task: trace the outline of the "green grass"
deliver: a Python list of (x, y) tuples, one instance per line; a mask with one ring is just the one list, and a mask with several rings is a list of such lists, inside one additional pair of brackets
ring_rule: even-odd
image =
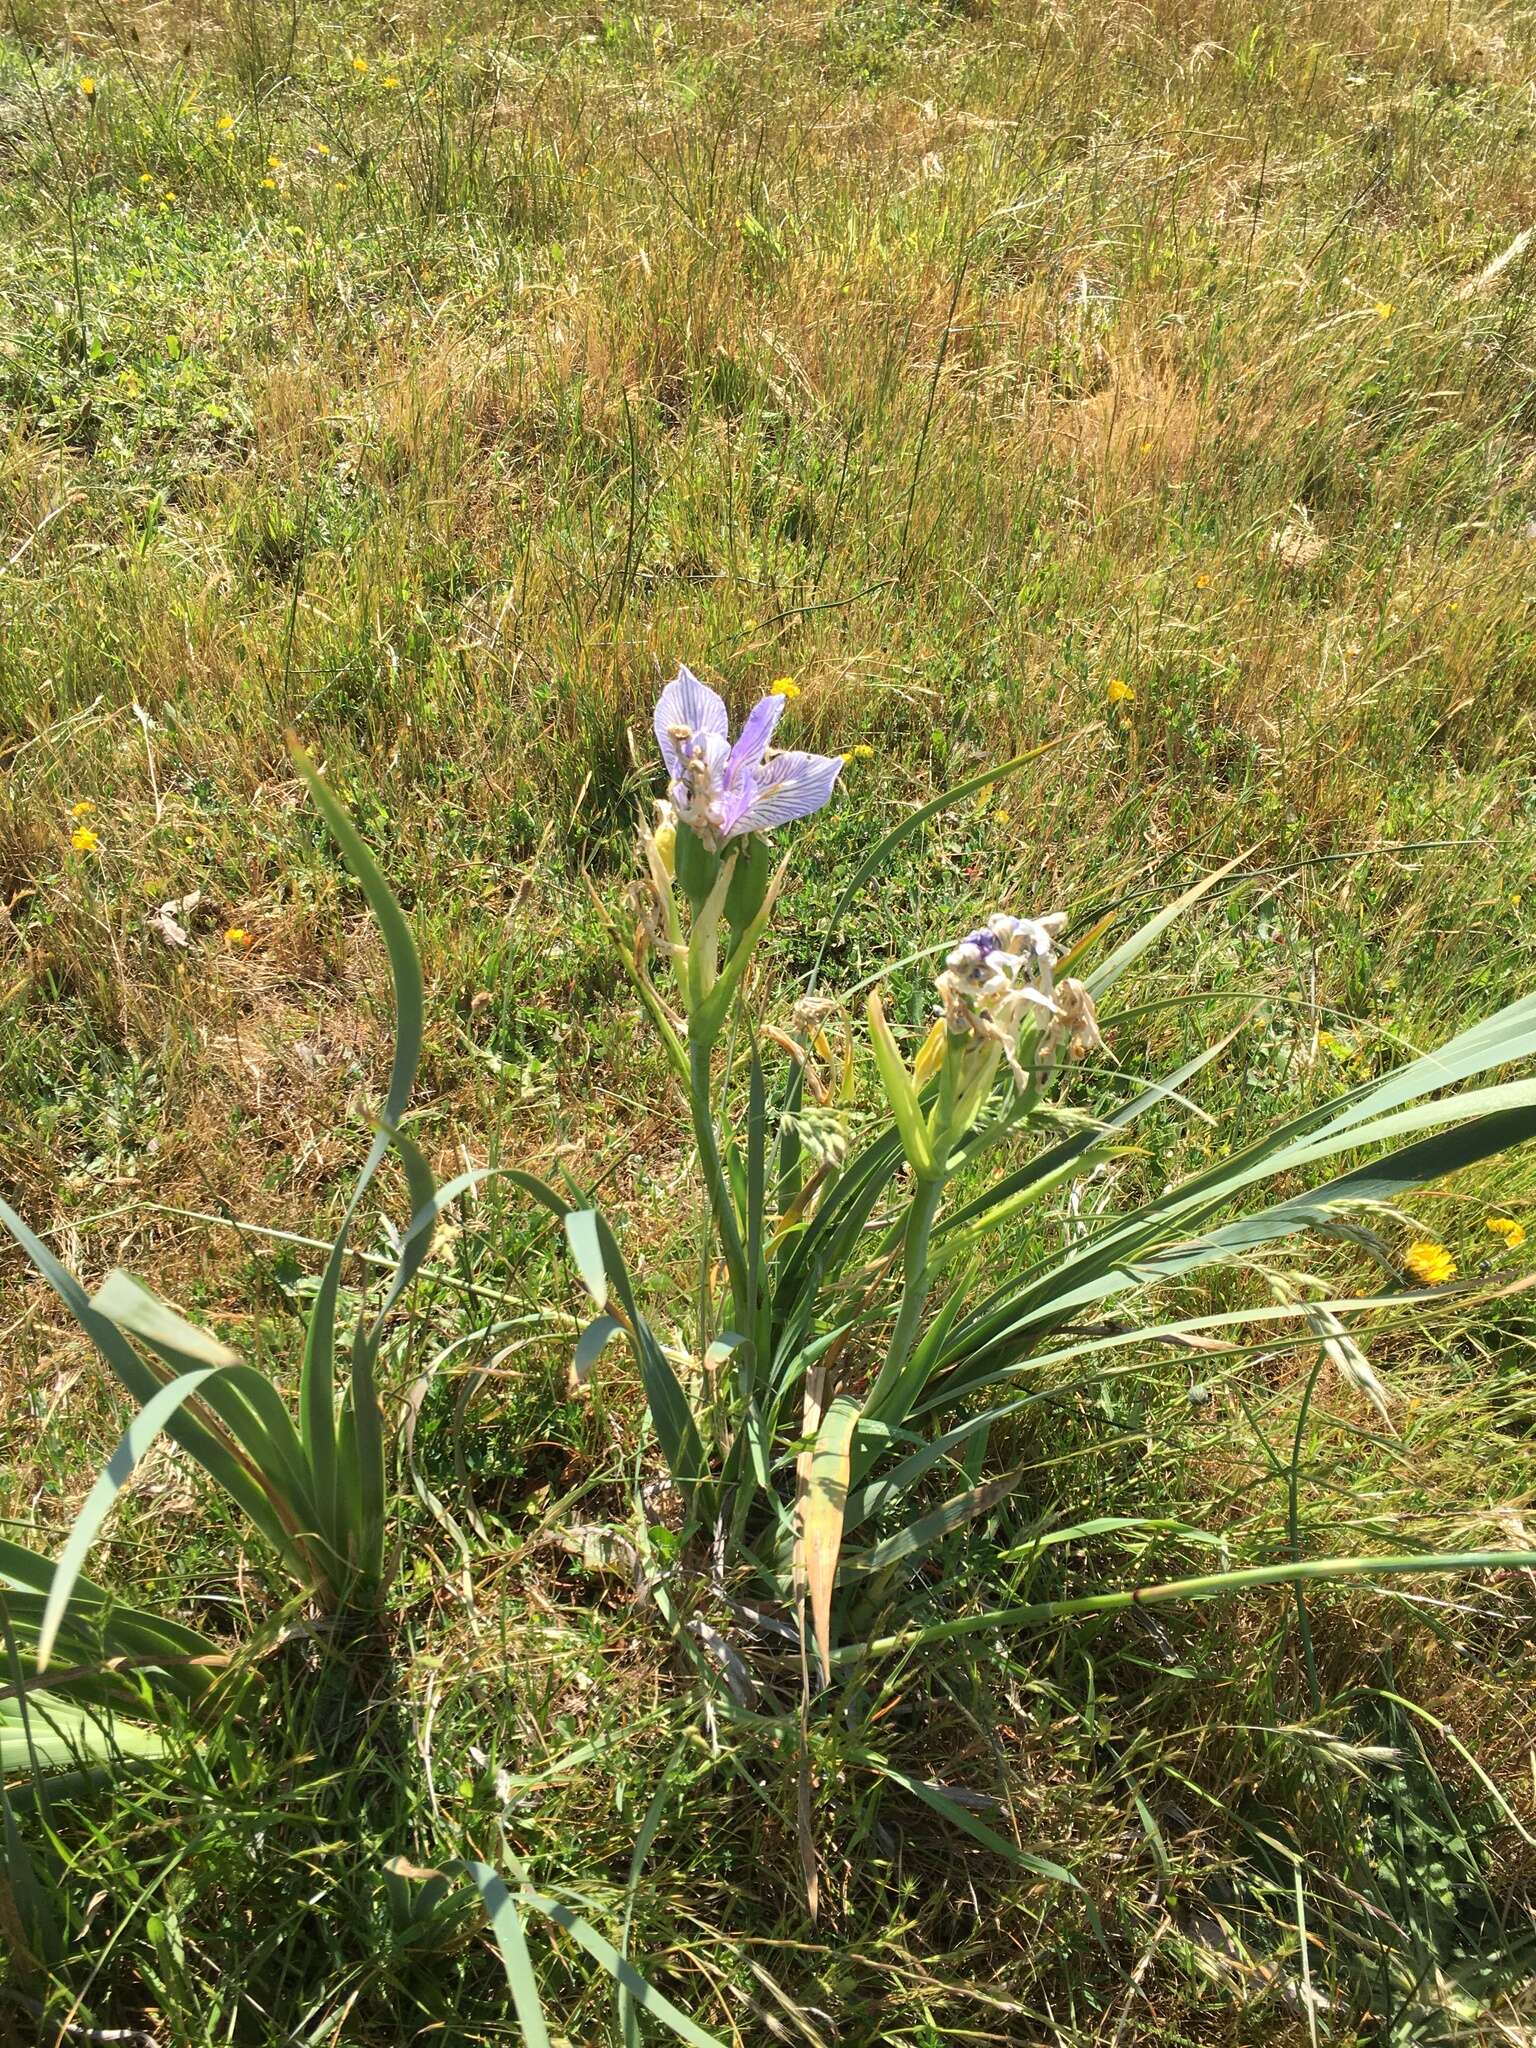
[[(1536, 961), (1536, 451), (1529, 263), (1462, 292), (1529, 222), (1531, 22), (1521, 11), (1241, 0), (1135, 10), (853, 5), (630, 14), (98, 11), (19, 0), (0, 48), (0, 1189), (92, 1280), (120, 1261), (283, 1377), (320, 1255), (262, 1230), (329, 1240), (387, 1069), (386, 961), (284, 746), (296, 728), (400, 890), (424, 958), (429, 1014), (414, 1132), (442, 1175), (499, 1162), (596, 1182), (664, 1329), (686, 1316), (696, 1247), (677, 1232), (696, 1175), (676, 1091), (609, 957), (585, 878), (615, 903), (654, 783), (648, 713), (658, 679), (686, 659), (742, 708), (774, 676), (797, 677), (793, 743), (854, 750), (837, 804), (802, 835), (769, 955), (784, 978), (806, 971), (838, 889), (877, 834), (945, 785), (1045, 738), (1061, 744), (1015, 785), (935, 821), (836, 933), (825, 979), (846, 990), (991, 910), (1155, 903), (1239, 850), (1268, 879), (1201, 911), (1142, 978), (1112, 1050), (1138, 1076), (1248, 1019), (1185, 1113), (1159, 1113), (1116, 1186), (1151, 1186), (1528, 989)], [(57, 1948), (0, 1962), (0, 2038), (69, 2042), (65, 2024), (138, 2028), (165, 2045), (515, 2041), (506, 1983), (473, 1920), (426, 1938), (392, 1911), (382, 1866), (512, 1852), (631, 1952), (661, 1989), (726, 2041), (1304, 2043), (1303, 1947), (1320, 2039), (1396, 2043), (1516, 2040), (1533, 2022), (1532, 1594), (1522, 1578), (1310, 1589), (1303, 1618), (1290, 1592), (966, 1639), (894, 1659), (809, 1719), (807, 1783), (822, 1902), (806, 1913), (798, 1718), (711, 1709), (653, 1610), (579, 1531), (631, 1525), (633, 1482), (658, 1468), (617, 1346), (583, 1396), (565, 1378), (580, 1291), (548, 1228), (492, 1181), (439, 1248), (385, 1349), (389, 1400), (432, 1375), (392, 1476), (403, 1540), (381, 1643), (341, 1659), (185, 1461), (151, 1460), (90, 1563), (93, 1577), (236, 1645), (231, 1708), (117, 1783), (19, 1793), (18, 1821), (55, 1901)], [(1234, 1564), (1345, 1549), (1522, 1548), (1531, 1541), (1532, 1323), (1520, 1295), (1372, 1339), (1397, 1431), (1294, 1348), (1234, 1363), (1149, 1346), (1135, 1373), (1021, 1418), (1007, 1452), (1028, 1486), (928, 1574), (953, 1612), (1201, 1572), (1213, 1552), (1172, 1528), (1094, 1539), (1029, 1570), (1009, 1558), (1042, 1525), (1134, 1515), (1221, 1537)], [(8, 1256), (0, 1305), (5, 1530), (55, 1550), (124, 1419), (108, 1377)], [(1529, 1272), (1484, 1230), (1491, 1206), (1536, 1224), (1521, 1157), (1425, 1194), (1414, 1217), (1471, 1272)], [(551, 2029), (576, 2044), (622, 2042), (612, 1986), (567, 1939), (532, 1933)], [(1083, 1895), (1043, 1884), (907, 1791), (890, 1772), (974, 1795), (985, 1827), (1078, 1873)], [(886, 984), (902, 1034), (927, 1022), (927, 978), (906, 967)], [(185, 950), (158, 936), (157, 906), (198, 891)], [(1188, 1314), (1246, 1299), (1237, 1276), (1176, 1292)], [(1119, 1103), (1124, 1082), (1084, 1070), (1082, 1105)]]

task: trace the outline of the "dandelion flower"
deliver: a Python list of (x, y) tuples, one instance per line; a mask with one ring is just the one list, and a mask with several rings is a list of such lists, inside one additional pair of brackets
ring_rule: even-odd
[(1486, 1229), (1504, 1240), (1507, 1249), (1516, 1250), (1525, 1243), (1527, 1233), (1524, 1226), (1517, 1220), (1501, 1216), (1489, 1216), (1486, 1220)]
[(1130, 703), (1135, 701), (1136, 693), (1133, 687), (1123, 679), (1117, 677), (1110, 680), (1107, 690), (1107, 698), (1110, 704)]
[(226, 946), (235, 950), (248, 951), (254, 943), (253, 936), (245, 929), (239, 926), (226, 929), (224, 939)]
[(1456, 1277), (1457, 1269), (1455, 1259), (1445, 1247), (1433, 1241), (1421, 1240), (1409, 1246), (1403, 1257), (1404, 1270), (1423, 1286), (1432, 1287), (1447, 1283)]
[(161, 202), (162, 206), (168, 207), (174, 204), (177, 196), (174, 190), (167, 189), (162, 193)]
[(368, 60), (365, 55), (357, 54), (352, 57), (351, 62), (353, 72), (360, 76), (366, 74), (369, 68)]
[(86, 818), (96, 810), (96, 806), (93, 800), (87, 799), (81, 799), (71, 807), (69, 815), (77, 821)]
[(260, 181), (263, 189), (275, 190), (277, 181), (274, 177), (267, 175)]
[(154, 182), (153, 175), (146, 171), (140, 175), (138, 182), (142, 189), (152, 186)]
[(94, 77), (84, 76), (78, 80), (78, 91), (88, 100), (93, 99), (97, 91), (97, 82)]
[(392, 74), (385, 77), (381, 82), (383, 88), (387, 90), (400, 90), (401, 80), (396, 76)]
[(1197, 589), (1204, 589), (1209, 586), (1211, 579), (1207, 572), (1199, 572), (1194, 579), (1194, 584)]
[(216, 125), (219, 132), (227, 134), (233, 131), (236, 125), (235, 118), (231, 115), (226, 113), (218, 118)]
[(768, 691), (769, 696), (781, 697), (792, 701), (801, 694), (801, 690), (794, 678), (784, 674), (770, 683)]
[(1374, 311), (1376, 316), (1380, 321), (1385, 321), (1391, 318), (1395, 310), (1394, 302), (1384, 301), (1375, 302)]
[(280, 171), (286, 168), (285, 160), (274, 156), (269, 156), (267, 160), (267, 168), (272, 171)]
[(74, 851), (81, 853), (92, 853), (99, 850), (100, 842), (98, 834), (87, 825), (77, 825), (70, 835), (70, 844)]

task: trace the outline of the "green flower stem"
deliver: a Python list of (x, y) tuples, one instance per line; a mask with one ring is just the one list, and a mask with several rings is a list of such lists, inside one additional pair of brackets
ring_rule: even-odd
[(689, 1091), (694, 1131), (711, 1206), (716, 1220), (737, 1316), (744, 1315), (750, 1298), (747, 1257), (732, 1193), (719, 1153), (711, 1101), (711, 1040), (690, 1037), (688, 1051), (690, 1078)]
[(832, 1662), (845, 1664), (867, 1655), (881, 1655), (920, 1647), (965, 1634), (1045, 1623), (1081, 1615), (1110, 1613), (1137, 1606), (1231, 1594), (1254, 1587), (1326, 1579), (1384, 1576), (1406, 1573), (1520, 1569), (1536, 1572), (1536, 1551), (1343, 1557), (1268, 1565), (1056, 1601), (1048, 1601), (966, 1616), (833, 1651)]

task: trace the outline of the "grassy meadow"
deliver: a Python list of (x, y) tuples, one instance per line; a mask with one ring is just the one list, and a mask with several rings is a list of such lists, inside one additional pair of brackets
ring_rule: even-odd
[[(441, 1177), (504, 1163), (596, 1188), (663, 1332), (683, 1321), (698, 1274), (698, 1162), (677, 1086), (604, 937), (659, 782), (650, 706), (682, 660), (744, 707), (791, 676), (786, 742), (849, 756), (834, 804), (782, 840), (793, 861), (759, 980), (781, 1024), (845, 883), (878, 836), (946, 787), (1049, 741), (1025, 770), (935, 815), (830, 929), (824, 989), (884, 987), (903, 1045), (928, 1028), (931, 970), (909, 963), (999, 909), (1136, 920), (1237, 855), (1244, 886), (1215, 891), (1137, 967), (1070, 1099), (1098, 1114), (1219, 1037), (1227, 1047), (1112, 1165), (1062, 1190), (1034, 1228), (1069, 1233), (1115, 1186), (1157, 1187), (1524, 994), (1536, 965), (1536, 261), (1513, 244), (1536, 220), (1536, 13), (1498, 0), (1149, 0), (1147, 5), (901, 0), (558, 11), (432, 0), (390, 9), (270, 0), (9, 0), (0, 44), (0, 1193), (90, 1282), (121, 1263), (293, 1386), (297, 1328), (371, 1131), (390, 1055), (386, 954), (292, 764), (294, 731), (355, 819), (411, 918), (427, 986), (414, 1135)], [(384, 2048), (524, 2040), (480, 1923), (416, 1939), (384, 1869), (514, 1854), (719, 2041), (766, 2044), (1519, 2044), (1536, 2038), (1536, 1580), (1518, 1571), (1290, 1588), (919, 1645), (780, 1713), (723, 1701), (623, 1565), (657, 1499), (655, 1444), (620, 1349), (573, 1385), (581, 1287), (547, 1218), (492, 1181), (456, 1208), (385, 1345), (395, 1570), (368, 1668), (337, 1657), (220, 1494), (168, 1446), (150, 1456), (90, 1556), (99, 1584), (229, 1643), (229, 1710), (173, 1729), (167, 1755), (118, 1772), (14, 1773), (0, 1927), (0, 2041)], [(1381, 1231), (1446, 1246), (1462, 1286), (1359, 1326), (1388, 1414), (1293, 1335), (1231, 1357), (1149, 1340), (1129, 1372), (1025, 1412), (1006, 1447), (1020, 1483), (901, 1589), (935, 1617), (1311, 1554), (1536, 1549), (1534, 1166), (1518, 1152), (1433, 1185)], [(55, 1553), (129, 1414), (122, 1392), (7, 1240), (0, 1240), (0, 1533)], [(577, 2048), (670, 2039), (549, 1924), (528, 1933), (552, 2034)], [(1235, 1267), (1170, 1288), (1182, 1315), (1268, 1297)], [(391, 1162), (358, 1232), (375, 1257), (405, 1192)], [(51, 1899), (52, 1950), (27, 1920), (16, 1843)], [(1305, 1239), (1275, 1264), (1342, 1275), (1348, 1253)], [(1089, 1523), (1098, 1531), (1036, 1556), (1039, 1532)]]

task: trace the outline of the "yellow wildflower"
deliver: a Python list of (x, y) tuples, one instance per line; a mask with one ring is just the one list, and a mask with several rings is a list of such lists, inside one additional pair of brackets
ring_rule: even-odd
[(1486, 1230), (1502, 1238), (1508, 1250), (1516, 1250), (1525, 1243), (1527, 1234), (1524, 1226), (1517, 1220), (1501, 1216), (1489, 1216), (1486, 1220)]
[(87, 817), (95, 811), (96, 806), (93, 800), (87, 799), (81, 799), (72, 806), (69, 814), (73, 819), (78, 820)]
[(384, 89), (389, 90), (400, 90), (401, 80), (396, 76), (392, 74), (385, 77), (381, 82)]
[(844, 761), (873, 758), (875, 750), (867, 744), (857, 744), (849, 749), (843, 756)]
[(331, 153), (329, 146), (325, 142), (320, 142), (313, 145), (314, 154), (323, 157), (328, 157)]
[(360, 54), (352, 56), (351, 62), (353, 71), (360, 76), (367, 73), (369, 67), (368, 58)]
[(261, 184), (264, 189), (276, 190), (276, 179), (269, 175), (265, 177), (261, 180)]
[(218, 118), (216, 125), (219, 132), (228, 134), (233, 131), (236, 125), (235, 118), (231, 115), (226, 113)]
[(1123, 679), (1117, 677), (1110, 680), (1107, 690), (1107, 697), (1110, 704), (1130, 703), (1135, 701), (1136, 693), (1133, 687)]
[(267, 166), (269, 170), (278, 171), (285, 169), (286, 165), (284, 160), (275, 156), (269, 156), (267, 160)]
[(174, 190), (167, 189), (162, 193), (161, 202), (162, 206), (168, 207), (174, 204), (177, 196)]
[(1208, 573), (1202, 572), (1195, 575), (1194, 582), (1196, 589), (1203, 589), (1209, 586), (1211, 579)]
[(1437, 1286), (1455, 1279), (1457, 1271), (1455, 1259), (1445, 1247), (1433, 1241), (1421, 1240), (1410, 1245), (1404, 1255), (1403, 1264), (1406, 1272), (1423, 1286)]
[(1395, 310), (1394, 302), (1378, 301), (1375, 305), (1374, 310), (1377, 318), (1382, 321), (1390, 320)]
[(146, 188), (153, 185), (154, 181), (152, 174), (146, 171), (140, 175), (139, 182), (140, 186)]
[(97, 91), (97, 82), (93, 76), (82, 76), (78, 82), (78, 90), (88, 100), (94, 98)]
[(225, 930), (224, 937), (226, 946), (239, 950), (249, 950), (254, 943), (253, 937), (246, 929), (237, 926)]
[(770, 696), (782, 697), (792, 701), (801, 694), (800, 686), (792, 677), (785, 675), (777, 678), (769, 686), (768, 692)]
[(73, 850), (82, 853), (92, 853), (99, 850), (100, 841), (96, 832), (88, 826), (79, 825), (71, 832), (70, 841)]

